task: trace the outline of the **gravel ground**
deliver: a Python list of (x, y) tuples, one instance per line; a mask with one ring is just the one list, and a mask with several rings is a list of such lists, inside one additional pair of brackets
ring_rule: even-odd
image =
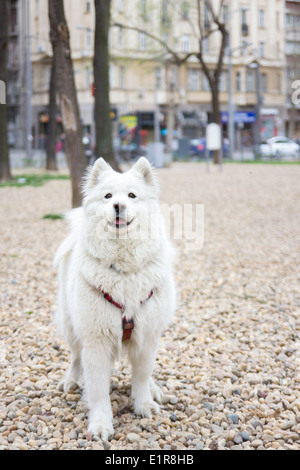
[(130, 400), (130, 370), (126, 361), (116, 364), (112, 374), (111, 398), (114, 416), (115, 436), (110, 442), (103, 442), (87, 433), (87, 411), (80, 392), (75, 390), (67, 394), (57, 391), (57, 385), (65, 373), (69, 357), (68, 348), (56, 334), (52, 321), (56, 298), (56, 277), (52, 267), (53, 254), (66, 233), (66, 223), (62, 220), (41, 220), (46, 213), (61, 213), (69, 209), (70, 190), (68, 181), (51, 181), (42, 187), (0, 188), (1, 285), (0, 364), (0, 449), (252, 449), (300, 449), (300, 356), (299, 347), (300, 325), (299, 309), (300, 223), (300, 166), (286, 165), (225, 165), (222, 174), (214, 167), (207, 174), (205, 165), (176, 163), (169, 169), (159, 170), (162, 201), (170, 203), (205, 203), (205, 242), (202, 250), (186, 252), (184, 243), (177, 241), (176, 275), (178, 288), (178, 308), (173, 323), (163, 336), (153, 376), (163, 389), (164, 397), (161, 414), (150, 419), (142, 419), (134, 415)]

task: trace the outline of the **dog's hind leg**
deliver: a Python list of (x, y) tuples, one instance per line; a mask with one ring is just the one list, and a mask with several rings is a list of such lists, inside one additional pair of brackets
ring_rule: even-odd
[(78, 387), (83, 388), (83, 376), (81, 358), (81, 346), (80, 342), (75, 340), (75, 341), (69, 343), (71, 351), (71, 356), (70, 365), (68, 369), (65, 377), (58, 385), (58, 389), (62, 391), (67, 392), (74, 389)]

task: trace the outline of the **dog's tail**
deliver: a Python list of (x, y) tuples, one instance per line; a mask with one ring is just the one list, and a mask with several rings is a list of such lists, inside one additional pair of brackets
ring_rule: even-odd
[(81, 207), (72, 210), (65, 214), (64, 218), (69, 222), (70, 232), (66, 239), (62, 242), (57, 251), (54, 258), (53, 264), (56, 269), (64, 257), (69, 254), (72, 250), (78, 238), (78, 235), (80, 228), (83, 215), (83, 211)]

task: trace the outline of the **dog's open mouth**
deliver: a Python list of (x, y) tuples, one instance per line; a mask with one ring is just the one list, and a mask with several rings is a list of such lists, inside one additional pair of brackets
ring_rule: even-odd
[(133, 219), (130, 221), (128, 221), (121, 217), (116, 217), (116, 219), (112, 222), (110, 222), (110, 225), (118, 229), (121, 228), (123, 228), (130, 225), (132, 223)]

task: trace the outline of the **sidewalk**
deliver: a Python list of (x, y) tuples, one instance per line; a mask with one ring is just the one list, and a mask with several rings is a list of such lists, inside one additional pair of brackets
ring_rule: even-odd
[[(9, 155), (10, 159), (11, 167), (13, 169), (18, 169), (27, 167), (40, 168), (46, 168), (46, 152), (40, 149), (36, 150), (36, 149), (32, 151), (32, 156), (29, 160), (24, 149), (10, 149)], [(57, 163), (59, 168), (66, 166), (66, 160), (64, 152), (59, 152), (55, 155), (57, 155)]]

